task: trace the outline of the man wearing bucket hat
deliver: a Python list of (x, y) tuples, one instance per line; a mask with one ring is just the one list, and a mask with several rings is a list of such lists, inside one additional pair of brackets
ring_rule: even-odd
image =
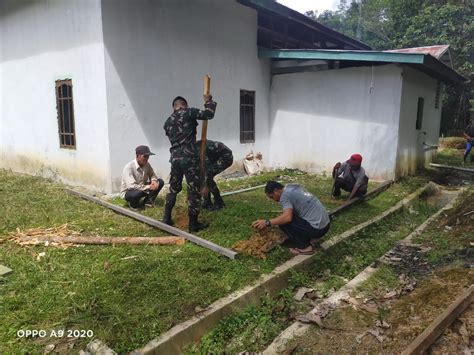
[(350, 158), (345, 162), (341, 163), (339, 162), (334, 166), (332, 175), (334, 180), (334, 184), (332, 194), (333, 199), (341, 196), (341, 189), (350, 192), (348, 200), (352, 199), (355, 197), (361, 197), (367, 192), (368, 184), (368, 178), (363, 167), (361, 166), (362, 160), (362, 156), (359, 154), (352, 154)]
[(164, 185), (164, 181), (158, 178), (148, 161), (150, 155), (156, 155), (151, 152), (148, 146), (141, 145), (135, 148), (136, 158), (130, 162), (124, 167), (122, 175), (121, 192), (121, 197), (128, 201), (129, 207), (133, 209), (146, 207), (152, 207), (158, 194)]

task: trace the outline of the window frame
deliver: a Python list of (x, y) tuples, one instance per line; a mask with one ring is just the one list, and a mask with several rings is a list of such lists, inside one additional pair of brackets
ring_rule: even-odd
[(417, 111), (416, 120), (416, 126), (415, 124), (416, 130), (421, 130), (422, 128), (423, 120), (424, 102), (424, 98), (422, 97), (418, 97)]
[[(240, 89), (239, 104), (239, 109), (240, 129), (239, 128), (240, 139), (239, 140), (241, 144), (255, 143), (255, 119), (256, 93), (254, 90), (250, 90)], [(244, 102), (243, 97), (247, 96), (245, 95), (249, 95), (253, 100), (253, 104)], [(253, 128), (250, 130), (243, 130), (250, 125)], [(244, 109), (246, 108), (250, 108), (250, 111)], [(249, 133), (251, 137), (248, 138)], [(246, 114), (249, 115), (251, 116), (246, 116)]]
[[(77, 140), (75, 126), (74, 104), (73, 99), (73, 87), (71, 79), (55, 80), (55, 87), (56, 105), (58, 128), (58, 135), (60, 148), (67, 149), (71, 149), (75, 150), (77, 146)], [(63, 86), (67, 85), (66, 95), (63, 94)], [(68, 118), (64, 115), (66, 104), (67, 106)], [(69, 141), (69, 144), (66, 142)]]

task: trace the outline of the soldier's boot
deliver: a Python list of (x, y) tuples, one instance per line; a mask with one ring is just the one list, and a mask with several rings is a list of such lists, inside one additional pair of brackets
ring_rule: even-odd
[(225, 207), (225, 204), (221, 196), (219, 191), (216, 186), (216, 188), (211, 191), (213, 196), (214, 196), (214, 203), (213, 210), (217, 210), (221, 209)]
[(213, 209), (213, 206), (210, 195), (206, 196), (208, 197), (203, 197), (202, 205), (200, 206), (204, 209), (211, 210)]
[(172, 210), (175, 205), (177, 195), (173, 193), (168, 193), (166, 197), (165, 207), (164, 214), (162, 221), (164, 223), (172, 226), (175, 224), (174, 223), (171, 216), (172, 216)]
[(198, 222), (198, 214), (191, 214), (190, 212), (189, 217), (189, 223), (188, 228), (189, 232), (197, 232), (204, 229), (208, 227), (209, 225), (208, 223), (204, 223)]

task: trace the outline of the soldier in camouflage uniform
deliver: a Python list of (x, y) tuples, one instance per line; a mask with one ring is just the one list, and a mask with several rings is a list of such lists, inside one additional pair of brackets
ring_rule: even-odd
[[(220, 192), (216, 183), (213, 178), (233, 164), (233, 155), (231, 150), (221, 142), (208, 140), (206, 142), (206, 151), (205, 155), (206, 159), (205, 164), (205, 174), (206, 188), (204, 192), (202, 207), (203, 208), (211, 210), (216, 210), (225, 207), (225, 204), (220, 195)], [(197, 144), (198, 150), (202, 142), (198, 140)], [(210, 194), (214, 195), (214, 203), (212, 203)]]
[(173, 112), (164, 125), (164, 129), (171, 143), (170, 154), (171, 169), (170, 186), (170, 191), (166, 197), (165, 210), (163, 220), (164, 223), (171, 225), (173, 224), (171, 216), (173, 208), (176, 202), (176, 196), (182, 189), (182, 184), (183, 176), (186, 177), (188, 197), (189, 231), (194, 232), (206, 228), (207, 224), (198, 222), (198, 216), (200, 209), (200, 185), (199, 162), (199, 150), (196, 144), (196, 134), (197, 120), (213, 119), (216, 106), (211, 95), (204, 95), (204, 110), (200, 110), (196, 108), (188, 108), (187, 101), (182, 97), (178, 96), (172, 101)]

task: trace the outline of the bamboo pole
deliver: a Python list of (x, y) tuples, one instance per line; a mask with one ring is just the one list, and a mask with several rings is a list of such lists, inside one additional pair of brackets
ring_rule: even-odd
[[(207, 191), (205, 191), (205, 155), (206, 149), (207, 135), (208, 119), (204, 119), (202, 125), (201, 139), (200, 150), (200, 167), (201, 189), (201, 194), (206, 194), (207, 196)], [(210, 77), (207, 73), (204, 77), (204, 88), (203, 95), (210, 95)]]
[(147, 224), (165, 231), (174, 235), (183, 237), (188, 240), (196, 244), (225, 256), (231, 259), (235, 259), (237, 253), (229, 249), (220, 246), (214, 243), (164, 223), (125, 208), (118, 206), (81, 192), (66, 188), (65, 190), (70, 193), (80, 197), (111, 209), (117, 212), (130, 217)]
[(185, 243), (185, 239), (181, 237), (170, 236), (166, 237), (115, 237), (93, 236), (48, 236), (37, 235), (33, 236), (22, 236), (15, 238), (19, 243), (32, 244), (42, 244), (46, 242), (52, 243), (71, 244), (84, 244), (107, 245), (181, 245)]

